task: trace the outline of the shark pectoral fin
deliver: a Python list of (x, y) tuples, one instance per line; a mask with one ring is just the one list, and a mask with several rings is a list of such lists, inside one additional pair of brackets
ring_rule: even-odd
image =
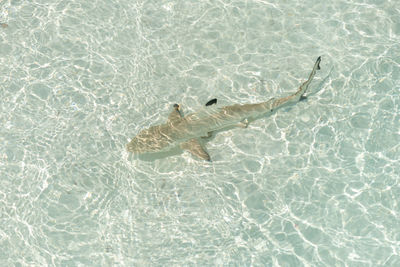
[(182, 149), (187, 150), (193, 155), (205, 160), (210, 161), (211, 161), (211, 159), (209, 155), (204, 149), (200, 143), (198, 139), (194, 138), (185, 142), (180, 145)]
[(178, 104), (174, 104), (174, 110), (170, 113), (168, 118), (168, 122), (171, 122), (181, 119), (183, 116), (181, 112), (180, 107)]

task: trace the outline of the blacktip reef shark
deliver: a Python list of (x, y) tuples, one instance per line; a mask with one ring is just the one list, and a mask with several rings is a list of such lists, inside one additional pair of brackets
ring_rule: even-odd
[(203, 111), (183, 116), (179, 105), (174, 103), (173, 110), (169, 115), (167, 122), (161, 125), (153, 126), (147, 129), (140, 131), (126, 146), (128, 151), (138, 154), (161, 152), (172, 148), (173, 147), (180, 146), (183, 150), (187, 150), (192, 154), (204, 160), (211, 161), (210, 157), (203, 146), (200, 138), (204, 138), (211, 137), (212, 133), (232, 126), (239, 125), (247, 127), (249, 120), (253, 120), (264, 115), (271, 113), (284, 106), (295, 103), (303, 99), (306, 92), (316, 73), (320, 68), (321, 57), (318, 57), (310, 74), (308, 80), (303, 83), (295, 93), (289, 96), (280, 98), (273, 98), (265, 102), (250, 104), (236, 104), (229, 106), (216, 108), (208, 107), (217, 102), (216, 98), (210, 101), (206, 105)]

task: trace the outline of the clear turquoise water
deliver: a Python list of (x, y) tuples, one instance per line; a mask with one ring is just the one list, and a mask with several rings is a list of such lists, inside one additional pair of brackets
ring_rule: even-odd
[[(400, 97), (400, 12), (397, 1), (223, 1), (83, 1), (22, 1), (2, 0), (0, 6), (0, 71), (0, 266), (400, 266)], [(140, 129), (165, 121), (172, 103), (181, 103), (186, 113), (197, 110), (211, 98), (217, 97), (222, 105), (256, 102), (290, 94), (305, 80), (318, 55), (322, 55), (321, 70), (311, 86), (308, 100), (254, 122), (246, 129), (238, 128), (220, 133), (206, 145), (214, 162), (207, 163), (194, 159), (186, 152), (150, 160), (132, 159), (125, 150), (125, 145)]]

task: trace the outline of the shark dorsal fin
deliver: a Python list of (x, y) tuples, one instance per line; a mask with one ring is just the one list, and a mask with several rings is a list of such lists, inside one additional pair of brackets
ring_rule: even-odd
[(210, 161), (211, 161), (211, 159), (209, 155), (202, 146), (197, 138), (193, 138), (183, 143), (181, 143), (180, 147), (183, 149), (188, 151), (193, 155), (205, 160)]
[(206, 103), (205, 106), (210, 106), (217, 103), (217, 99), (215, 98), (211, 100)]
[(175, 121), (179, 120), (183, 117), (181, 112), (180, 110), (180, 106), (178, 104), (174, 104), (174, 110), (170, 113), (168, 118), (168, 122), (172, 122), (171, 123)]

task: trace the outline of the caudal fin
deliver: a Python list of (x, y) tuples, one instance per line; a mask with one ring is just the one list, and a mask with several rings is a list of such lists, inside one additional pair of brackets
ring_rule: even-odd
[(296, 98), (298, 97), (298, 100), (300, 100), (304, 97), (303, 96), (308, 88), (309, 85), (313, 79), (315, 75), (317, 70), (321, 70), (320, 69), (321, 56), (319, 56), (316, 61), (314, 65), (313, 69), (307, 81), (302, 84), (299, 89), (295, 94)]
[(275, 100), (274, 99), (272, 103), (268, 105), (269, 109), (274, 110), (287, 104), (297, 102), (305, 98), (304, 94), (305, 94), (307, 90), (309, 85), (313, 79), (316, 73), (316, 71), (320, 69), (321, 56), (320, 55), (315, 63), (313, 69), (310, 74), (308, 80), (301, 85), (297, 91), (297, 92), (289, 96), (281, 98)]

